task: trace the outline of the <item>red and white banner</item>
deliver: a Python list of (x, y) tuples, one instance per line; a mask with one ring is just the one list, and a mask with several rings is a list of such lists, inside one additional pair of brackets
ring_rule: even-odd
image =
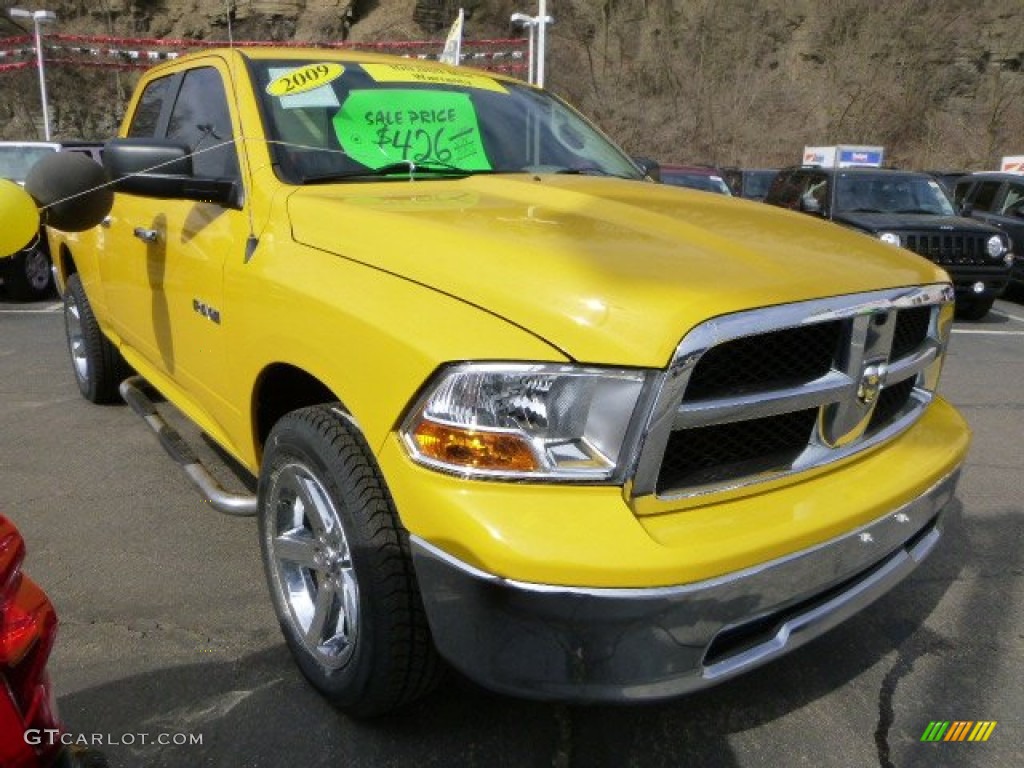
[[(368, 50), (424, 60), (440, 58), (438, 41), (404, 41), (365, 43), (335, 42), (310, 43), (306, 42), (243, 41), (135, 38), (54, 34), (43, 36), (43, 58), (47, 65), (109, 68), (116, 69), (144, 69), (159, 61), (172, 59), (196, 49), (219, 47), (297, 47), (337, 49)], [(462, 40), (460, 63), (477, 68), (517, 75), (527, 71), (526, 39), (505, 39)], [(34, 41), (29, 35), (0, 39), (0, 73), (19, 70), (32, 66), (35, 59)]]

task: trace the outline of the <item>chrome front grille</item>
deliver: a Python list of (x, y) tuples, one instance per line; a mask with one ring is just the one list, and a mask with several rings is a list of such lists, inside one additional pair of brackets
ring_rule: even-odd
[(675, 499), (745, 486), (825, 465), (877, 444), (910, 426), (932, 398), (950, 321), (941, 308), (952, 306), (952, 288), (939, 285), (841, 297), (723, 316), (698, 326), (681, 341), (661, 386), (637, 464), (632, 490), (633, 498)]
[(955, 234), (951, 233), (907, 233), (904, 237), (904, 247), (940, 265), (975, 265), (980, 266), (991, 265), (994, 260), (988, 256), (986, 244), (991, 235), (982, 233)]
[(657, 487), (659, 495), (681, 488), (696, 487), (727, 482), (735, 478), (771, 471), (792, 464), (810, 440), (817, 417), (817, 409), (807, 409), (735, 422), (709, 425), (674, 431), (670, 437), (659, 473)]
[(918, 307), (898, 310), (893, 339), (892, 349), (890, 355), (892, 359), (901, 359), (919, 347), (922, 342), (927, 336), (933, 311), (932, 307), (927, 305)]
[(695, 401), (707, 398), (724, 397), (750, 391), (781, 388), (788, 383), (816, 379), (829, 371), (834, 362), (843, 328), (839, 320), (740, 338), (711, 348), (703, 355), (693, 371), (684, 394), (684, 400)]

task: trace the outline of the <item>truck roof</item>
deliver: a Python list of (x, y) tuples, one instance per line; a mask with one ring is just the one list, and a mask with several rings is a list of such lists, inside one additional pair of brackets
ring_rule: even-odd
[(234, 56), (255, 60), (289, 60), (306, 61), (319, 58), (330, 61), (360, 63), (385, 63), (393, 65), (403, 65), (416, 70), (428, 69), (453, 74), (484, 74), (493, 79), (524, 84), (522, 80), (490, 70), (484, 70), (462, 65), (458, 66), (444, 64), (435, 60), (410, 58), (358, 49), (344, 48), (300, 47), (284, 45), (276, 46), (239, 44), (232, 48), (225, 47), (205, 49), (157, 64), (150, 70), (177, 69), (180, 64), (211, 56), (227, 58)]

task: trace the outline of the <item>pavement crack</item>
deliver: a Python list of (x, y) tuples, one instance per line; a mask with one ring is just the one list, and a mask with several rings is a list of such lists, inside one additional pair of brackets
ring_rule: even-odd
[(889, 741), (890, 731), (895, 720), (894, 701), (896, 689), (901, 679), (910, 673), (919, 659), (934, 653), (953, 650), (953, 644), (943, 637), (923, 628), (898, 649), (896, 661), (883, 678), (879, 694), (878, 721), (874, 735), (878, 759), (880, 768), (896, 768), (891, 758), (891, 747)]
[(254, 689), (229, 691), (198, 702), (155, 715), (144, 721), (144, 725), (177, 728), (185, 727), (194, 729), (200, 726), (209, 724), (225, 717), (240, 704), (255, 694), (261, 693), (267, 689), (278, 684), (280, 680), (275, 678)]

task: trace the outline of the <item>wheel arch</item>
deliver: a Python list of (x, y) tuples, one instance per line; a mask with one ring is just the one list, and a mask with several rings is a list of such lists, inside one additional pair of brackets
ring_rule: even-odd
[(288, 413), (304, 407), (321, 404), (339, 402), (340, 398), (321, 380), (307, 371), (291, 364), (278, 362), (268, 365), (260, 374), (254, 386), (252, 401), (252, 419), (255, 453), (257, 461), (262, 461), (263, 448), (272, 429), (279, 419)]
[(52, 262), (56, 268), (57, 272), (56, 276), (62, 289), (66, 286), (66, 282), (70, 276), (78, 272), (78, 268), (74, 257), (69, 247), (66, 242), (61, 242), (57, 254), (51, 257)]

